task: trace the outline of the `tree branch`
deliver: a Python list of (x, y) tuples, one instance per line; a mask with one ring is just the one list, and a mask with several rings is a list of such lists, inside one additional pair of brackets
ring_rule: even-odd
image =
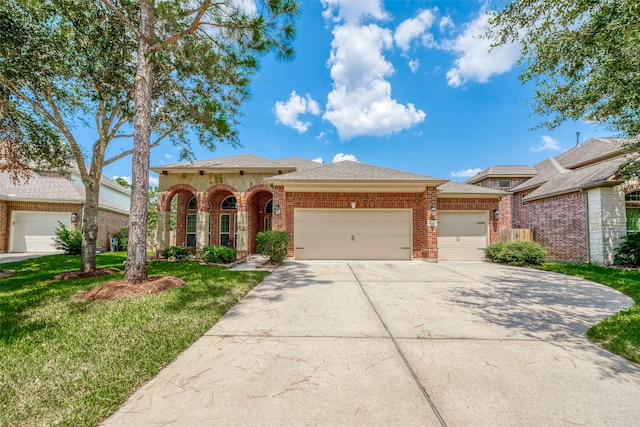
[(161, 42), (156, 44), (150, 49), (149, 53), (161, 50), (167, 46), (175, 43), (187, 36), (194, 33), (198, 28), (200, 26), (200, 22), (203, 16), (206, 12), (211, 3), (211, 0), (205, 0), (204, 2), (198, 11), (191, 24), (186, 30), (180, 33), (173, 35)]
[(126, 26), (135, 34), (138, 39), (139, 37), (139, 33), (137, 29), (126, 17), (120, 10), (108, 0), (101, 0), (104, 5), (106, 6), (119, 17), (124, 24)]

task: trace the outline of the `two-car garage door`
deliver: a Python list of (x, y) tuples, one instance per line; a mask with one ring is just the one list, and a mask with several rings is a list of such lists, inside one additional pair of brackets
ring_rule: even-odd
[(295, 209), (294, 231), (295, 259), (303, 260), (410, 260), (412, 256), (412, 209), (406, 209)]
[(12, 212), (11, 239), (10, 252), (53, 252), (57, 250), (53, 247), (53, 239), (55, 236), (55, 231), (58, 226), (59, 221), (69, 228), (70, 224), (70, 213), (37, 212), (19, 211)]

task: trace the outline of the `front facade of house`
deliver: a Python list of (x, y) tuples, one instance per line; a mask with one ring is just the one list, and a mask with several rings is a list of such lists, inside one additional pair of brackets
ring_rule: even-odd
[[(44, 171), (34, 171), (28, 182), (16, 184), (11, 182), (8, 173), (0, 171), (0, 253), (11, 252), (54, 252), (53, 239), (60, 222), (69, 229), (81, 228), (85, 199), (84, 188), (78, 181), (77, 171), (72, 171), (62, 174)], [(128, 224), (130, 191), (104, 176), (101, 185), (101, 195), (99, 203), (98, 220), (99, 226), (97, 244), (98, 248), (109, 249), (111, 235), (119, 231), (121, 227)]]
[(555, 157), (547, 159), (534, 166), (492, 166), (465, 182), (487, 188), (498, 188), (512, 193), (500, 201), (500, 229), (528, 229), (533, 231), (535, 240), (546, 249), (551, 259), (609, 265), (614, 262), (614, 252), (621, 239), (628, 231), (640, 231), (640, 205), (636, 199), (640, 199), (640, 187), (635, 183), (624, 183), (617, 178), (618, 167), (624, 160), (621, 145), (623, 141), (616, 139), (595, 138), (585, 142)]
[(154, 167), (159, 174), (158, 253), (170, 245), (170, 219), (172, 208), (177, 212), (176, 243), (196, 251), (206, 245), (220, 244), (236, 247), (239, 258), (256, 253), (256, 233), (269, 229), (286, 230), (292, 236), (288, 255), (297, 259), (370, 259), (395, 260), (482, 259), (484, 247), (498, 238), (496, 214), (500, 197), (509, 195), (503, 191), (447, 182), (441, 179), (347, 161), (328, 165), (324, 165), (297, 158), (274, 161), (251, 155), (229, 157)]

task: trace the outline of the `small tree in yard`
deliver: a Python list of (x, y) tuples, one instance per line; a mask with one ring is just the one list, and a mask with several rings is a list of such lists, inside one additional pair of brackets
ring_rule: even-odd
[(257, 234), (257, 251), (267, 257), (271, 262), (278, 263), (282, 263), (286, 258), (288, 251), (288, 247), (291, 235), (285, 231), (266, 230)]
[(77, 255), (81, 253), (82, 241), (82, 234), (80, 230), (76, 229), (69, 229), (62, 223), (58, 221), (58, 226), (55, 231), (54, 244), (55, 248), (62, 251), (66, 254), (71, 255)]
[(622, 241), (619, 246), (615, 250), (615, 263), (619, 265), (636, 266), (640, 265), (640, 233), (634, 232), (624, 236)]

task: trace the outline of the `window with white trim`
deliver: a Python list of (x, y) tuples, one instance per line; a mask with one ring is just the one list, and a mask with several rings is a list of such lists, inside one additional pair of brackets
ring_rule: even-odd
[(229, 196), (222, 201), (220, 208), (222, 210), (236, 210), (237, 208), (237, 201), (235, 197), (233, 196)]
[(196, 247), (196, 233), (197, 213), (193, 212), (197, 210), (197, 199), (194, 197), (188, 201), (186, 208), (187, 209), (186, 220), (186, 240), (185, 245), (188, 247)]
[(230, 236), (231, 214), (220, 214), (219, 231), (219, 244), (223, 246), (231, 246)]
[(511, 180), (499, 180), (499, 188), (510, 188), (511, 186)]

